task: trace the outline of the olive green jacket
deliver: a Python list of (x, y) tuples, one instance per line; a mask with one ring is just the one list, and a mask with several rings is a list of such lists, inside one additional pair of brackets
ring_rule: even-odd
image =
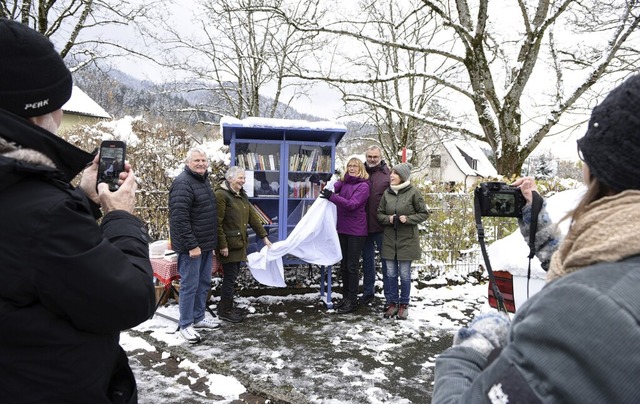
[[(418, 224), (425, 221), (429, 215), (425, 202), (419, 191), (409, 184), (396, 194), (391, 188), (387, 189), (382, 196), (377, 212), (378, 221), (384, 226), (381, 258), (391, 260), (395, 259), (412, 261), (421, 259), (421, 251)], [(406, 223), (397, 222), (395, 226), (390, 221), (389, 216), (395, 215), (399, 216), (406, 215), (407, 219)]]
[(224, 181), (216, 188), (215, 193), (217, 202), (218, 226), (218, 251), (225, 248), (229, 248), (229, 253), (226, 257), (219, 255), (222, 264), (233, 262), (247, 261), (247, 248), (249, 244), (247, 230), (248, 224), (254, 230), (258, 238), (262, 239), (268, 235), (261, 223), (257, 214), (251, 206), (246, 193), (242, 188), (239, 194), (231, 191), (227, 181)]

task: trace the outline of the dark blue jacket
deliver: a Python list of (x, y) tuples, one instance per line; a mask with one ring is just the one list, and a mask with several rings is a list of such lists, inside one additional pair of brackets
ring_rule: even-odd
[(201, 251), (213, 251), (217, 245), (217, 206), (215, 197), (208, 178), (208, 172), (203, 175), (195, 173), (185, 166), (184, 171), (175, 178), (171, 186), (169, 196), (170, 232), (172, 249), (179, 253), (187, 253), (192, 249), (200, 247)]

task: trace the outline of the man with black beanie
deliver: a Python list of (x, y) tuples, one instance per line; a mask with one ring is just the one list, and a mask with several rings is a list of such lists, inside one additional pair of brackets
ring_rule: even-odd
[[(153, 272), (148, 257), (148, 235), (144, 223), (134, 216), (136, 181), (130, 165), (125, 164), (118, 191), (110, 192), (104, 182), (96, 188), (98, 158), (75, 147), (55, 135), (62, 119), (62, 106), (71, 97), (72, 75), (49, 40), (41, 34), (18, 22), (0, 18), (0, 196), (0, 276), (3, 281), (0, 290), (0, 316), (3, 326), (0, 335), (0, 401), (10, 403), (137, 403), (136, 383), (125, 353), (119, 345), (119, 333), (144, 321), (154, 312)], [(74, 188), (69, 182), (84, 169), (78, 188)], [(95, 220), (104, 212), (100, 226)]]

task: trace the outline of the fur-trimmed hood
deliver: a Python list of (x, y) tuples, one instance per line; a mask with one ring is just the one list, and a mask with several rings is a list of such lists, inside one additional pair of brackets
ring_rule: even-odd
[(4, 110), (0, 109), (0, 190), (5, 189), (12, 184), (28, 176), (39, 176), (69, 183), (93, 159), (93, 155), (82, 150), (72, 145), (61, 138), (33, 124), (29, 121)]

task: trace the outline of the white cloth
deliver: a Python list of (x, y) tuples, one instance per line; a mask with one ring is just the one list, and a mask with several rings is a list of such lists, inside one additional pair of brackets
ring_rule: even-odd
[(273, 243), (271, 248), (263, 247), (260, 252), (249, 253), (247, 264), (254, 278), (259, 282), (265, 285), (281, 287), (285, 286), (282, 256), (290, 254), (299, 258), (308, 263), (318, 265), (332, 265), (339, 262), (342, 258), (338, 235), (336, 230), (337, 216), (336, 205), (323, 198), (318, 198), (312, 205), (285, 240)]

